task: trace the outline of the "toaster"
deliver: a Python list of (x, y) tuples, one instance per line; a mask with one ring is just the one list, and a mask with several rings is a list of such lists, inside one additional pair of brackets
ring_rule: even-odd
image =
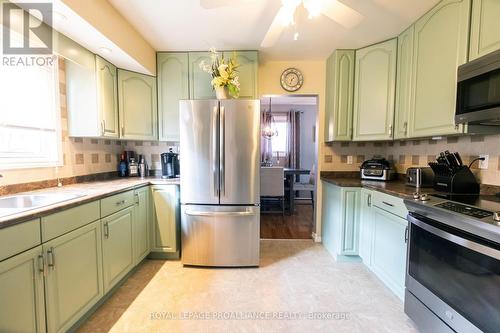
[(417, 187), (432, 187), (434, 182), (434, 174), (433, 170), (429, 167), (409, 167), (406, 172), (406, 185)]
[(360, 167), (361, 179), (376, 180), (380, 180), (385, 181), (395, 179), (396, 173), (392, 162), (389, 161), (384, 158), (372, 158), (374, 159), (367, 160), (362, 163)]

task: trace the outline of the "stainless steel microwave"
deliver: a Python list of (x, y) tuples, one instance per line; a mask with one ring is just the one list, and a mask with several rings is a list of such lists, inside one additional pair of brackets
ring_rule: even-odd
[(455, 123), (466, 123), (478, 125), (487, 125), (500, 126), (500, 50), (498, 50), (458, 67), (457, 100), (455, 118)]

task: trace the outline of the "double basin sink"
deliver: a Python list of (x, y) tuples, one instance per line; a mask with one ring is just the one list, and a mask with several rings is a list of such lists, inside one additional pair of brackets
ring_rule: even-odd
[(10, 215), (19, 213), (43, 207), (74, 199), (83, 196), (79, 194), (34, 194), (32, 195), (15, 195), (3, 197), (0, 197), (0, 218)]

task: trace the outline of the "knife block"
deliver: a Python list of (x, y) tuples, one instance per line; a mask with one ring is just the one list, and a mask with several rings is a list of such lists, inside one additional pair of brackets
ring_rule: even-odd
[(461, 166), (454, 168), (452, 168), (445, 164), (433, 162), (429, 162), (429, 166), (433, 169), (435, 175), (434, 182), (434, 190), (455, 194), (479, 194), (480, 187), (475, 176), (467, 166)]

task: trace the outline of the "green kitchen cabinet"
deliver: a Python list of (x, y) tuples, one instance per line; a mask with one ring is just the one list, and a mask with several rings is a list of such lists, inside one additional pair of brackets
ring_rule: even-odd
[(135, 202), (133, 224), (133, 242), (134, 264), (137, 264), (148, 255), (150, 251), (149, 242), (150, 207), (149, 196), (150, 191), (148, 186), (147, 186), (134, 190)]
[(43, 248), (46, 260), (45, 290), (47, 327), (48, 332), (65, 332), (87, 312), (103, 295), (101, 239), (101, 229), (99, 220), (43, 244)]
[(471, 24), (470, 37), (469, 60), (473, 60), (491, 52), (500, 49), (500, 1), (496, 0), (472, 0), (472, 9)]
[(359, 208), (360, 188), (350, 187), (340, 187), (323, 181), (322, 240), (323, 244), (336, 260), (342, 261), (349, 260), (359, 260), (358, 253), (359, 255)]
[(223, 51), (224, 58), (228, 59), (234, 55), (235, 53), (236, 57), (236, 61), (239, 66), (238, 71), (240, 86), (240, 91), (239, 98), (244, 99), (253, 99), (258, 98), (257, 86), (258, 80), (258, 51)]
[(158, 109), (159, 141), (180, 141), (179, 122), (179, 100), (185, 99), (189, 99), (189, 64), (188, 53), (184, 52), (165, 52), (157, 54), (157, 73), (158, 95)]
[(179, 199), (179, 189), (177, 185), (156, 185), (151, 187), (152, 208), (153, 210), (152, 225), (150, 233), (151, 241), (151, 251), (158, 253), (168, 253), (175, 254), (179, 253), (179, 241), (180, 233), (179, 218), (180, 214)]
[(391, 140), (393, 135), (394, 108), (397, 56), (397, 39), (393, 39), (357, 50), (355, 56), (356, 59), (354, 88), (353, 141)]
[(326, 109), (325, 118), (325, 142), (338, 141), (350, 141), (352, 137), (353, 99), (354, 85), (355, 50), (337, 50), (327, 59), (326, 88), (326, 96), (325, 105)]
[(121, 130), (120, 136), (123, 139), (138, 140), (157, 140), (158, 123), (157, 122), (157, 102), (156, 81), (155, 77), (129, 71), (118, 69), (118, 83), (119, 117)]
[(44, 267), (42, 246), (39, 246), (4, 261), (0, 262), (0, 332), (45, 332), (45, 306), (43, 274)]
[(372, 213), (372, 191), (367, 189), (363, 188), (360, 193), (359, 218), (359, 226), (360, 230), (359, 243), (359, 255), (366, 266), (371, 267), (372, 242), (373, 236), (373, 230), (372, 226), (373, 222)]
[(188, 56), (189, 62), (189, 67), (190, 99), (215, 99), (216, 97), (215, 92), (212, 88), (211, 83), (212, 78), (210, 74), (204, 71), (200, 68), (200, 64), (203, 62), (206, 64), (210, 65), (212, 61), (210, 52), (189, 52)]
[(119, 137), (118, 103), (117, 80), (117, 68), (111, 63), (96, 55), (96, 77), (98, 93), (97, 95), (98, 111), (100, 115), (102, 136), (107, 137), (112, 137), (116, 138)]
[(103, 263), (104, 290), (107, 292), (127, 274), (134, 265), (133, 240), (133, 228), (134, 206), (121, 210), (107, 217), (102, 219), (102, 241)]
[(371, 270), (402, 300), (404, 295), (406, 260), (406, 254), (407, 250), (406, 243), (407, 226), (408, 224), (407, 220), (399, 216), (393, 214), (374, 205), (372, 212), (372, 226), (373, 230)]
[(417, 21), (414, 26), (414, 45), (412, 85), (411, 108), (409, 123), (409, 137), (422, 137), (463, 133), (463, 126), (456, 126), (454, 120), (456, 99), (457, 67), (467, 61), (469, 28), (470, 0), (443, 0)]
[(394, 139), (404, 139), (409, 137), (408, 129), (411, 106), (412, 78), (414, 26), (413, 25), (398, 36), (397, 66), (396, 89), (395, 114), (394, 129)]

